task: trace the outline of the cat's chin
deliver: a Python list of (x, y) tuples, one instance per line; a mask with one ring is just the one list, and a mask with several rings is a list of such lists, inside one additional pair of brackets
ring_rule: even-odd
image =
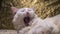
[(23, 17), (25, 18), (23, 19), (26, 26), (29, 26), (30, 18), (28, 15), (27, 17)]

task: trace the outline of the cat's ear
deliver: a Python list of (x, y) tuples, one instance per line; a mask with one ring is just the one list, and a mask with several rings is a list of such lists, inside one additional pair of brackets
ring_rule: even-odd
[(33, 7), (31, 8), (35, 11), (36, 10), (35, 7)]
[(17, 11), (19, 9), (15, 7), (14, 7), (11, 7), (11, 9), (14, 15)]
[(32, 7), (33, 10), (35, 10), (35, 7)]

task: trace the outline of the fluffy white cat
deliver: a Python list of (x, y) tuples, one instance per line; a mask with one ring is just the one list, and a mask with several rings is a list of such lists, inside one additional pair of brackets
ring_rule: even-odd
[[(16, 30), (20, 30), (20, 31), (20, 33), (18, 34), (49, 34), (47, 33), (57, 34), (57, 33), (59, 30), (59, 28), (55, 25), (58, 24), (56, 25), (60, 24), (59, 20), (60, 22), (59, 16), (60, 18), (59, 14), (58, 17), (56, 16), (57, 17), (47, 18), (43, 20), (40, 18), (35, 14), (35, 10), (32, 8), (21, 8), (19, 9), (15, 7), (12, 7), (13, 14), (14, 12), (15, 14), (13, 19), (13, 23)], [(58, 22), (59, 23), (56, 22), (57, 20)], [(27, 25), (28, 27), (26, 27)], [(23, 29), (21, 30), (19, 29)], [(29, 26), (29, 25), (30, 25), (31, 26)], [(24, 29), (24, 27), (25, 27), (25, 28)]]

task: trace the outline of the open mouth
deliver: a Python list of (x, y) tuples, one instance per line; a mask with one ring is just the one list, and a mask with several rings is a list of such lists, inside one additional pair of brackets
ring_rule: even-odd
[(30, 18), (28, 15), (27, 17), (23, 17), (25, 18), (23, 19), (26, 26), (29, 26)]

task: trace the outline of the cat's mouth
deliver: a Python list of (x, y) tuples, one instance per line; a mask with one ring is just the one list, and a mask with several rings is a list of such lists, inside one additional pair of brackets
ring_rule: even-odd
[(30, 18), (29, 16), (25, 16), (27, 17), (23, 17), (25, 18), (23, 19), (26, 26), (29, 26)]

